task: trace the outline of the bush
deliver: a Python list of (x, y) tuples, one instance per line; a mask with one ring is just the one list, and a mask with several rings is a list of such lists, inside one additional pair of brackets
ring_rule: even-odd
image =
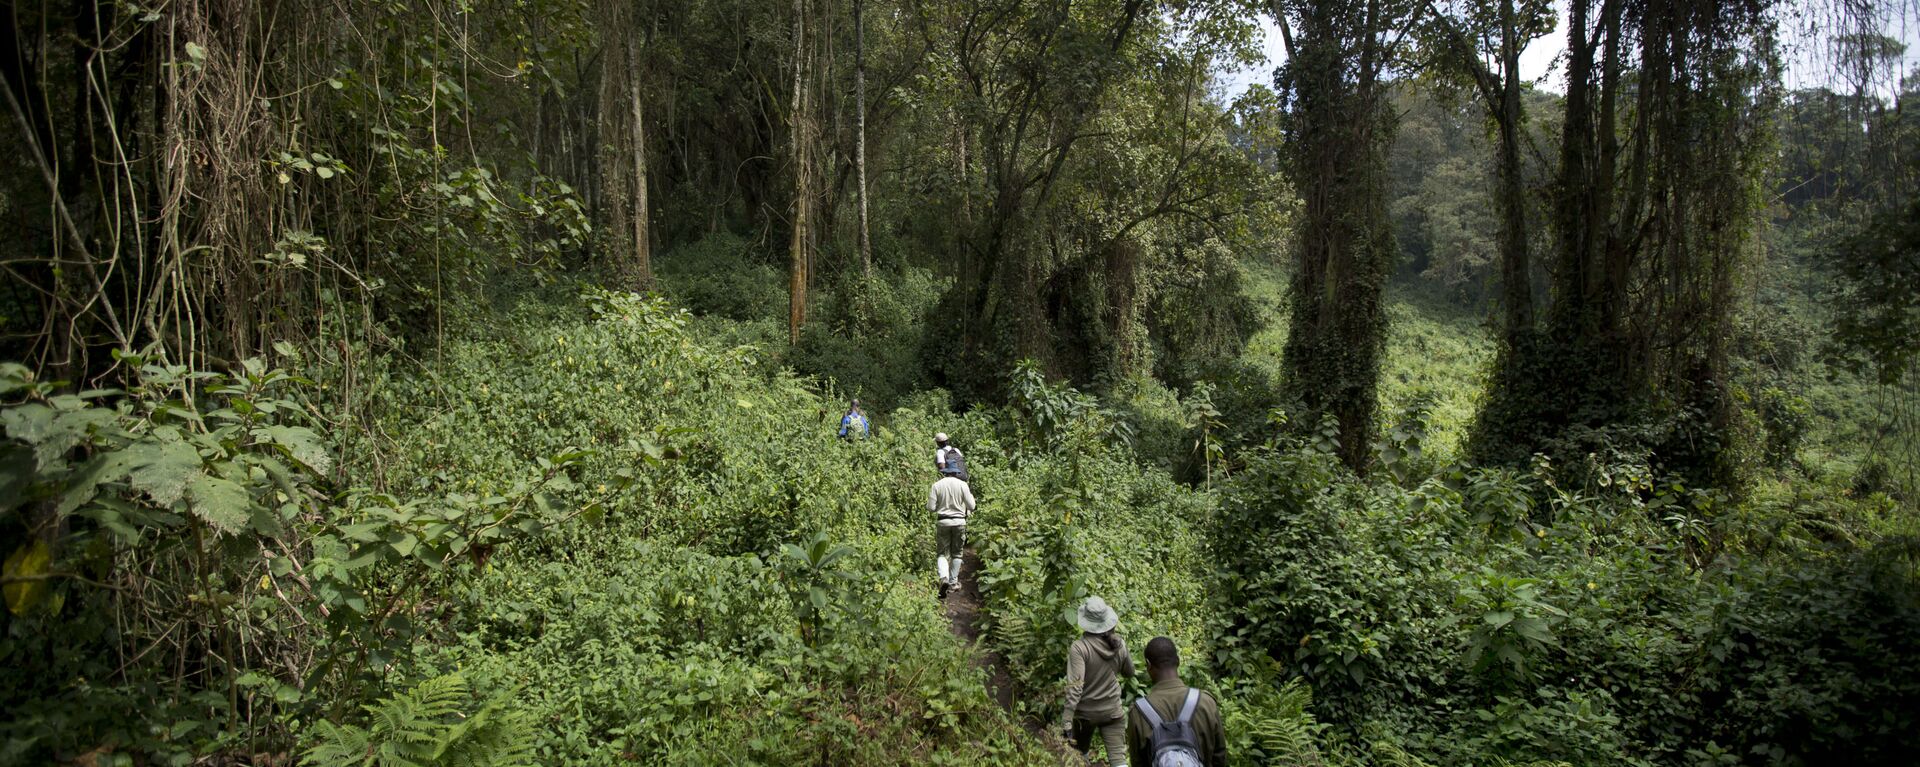
[(661, 291), (691, 312), (737, 320), (784, 320), (789, 302), (784, 269), (776, 266), (748, 240), (730, 231), (723, 230), (659, 255), (654, 261)]

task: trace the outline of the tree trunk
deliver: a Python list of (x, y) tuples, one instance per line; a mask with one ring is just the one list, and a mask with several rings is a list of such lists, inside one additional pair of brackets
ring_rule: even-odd
[(648, 183), (643, 108), (640, 83), (641, 77), (639, 58), (640, 46), (638, 24), (630, 30), (629, 45), (629, 96), (631, 101), (633, 174), (632, 184), (633, 204), (631, 213), (633, 237), (632, 289), (644, 292), (652, 287), (648, 206)]
[(864, 276), (868, 281), (872, 280), (872, 261), (869, 219), (866, 136), (866, 118), (867, 114), (864, 47), (863, 0), (854, 0), (853, 8), (855, 33), (856, 79), (856, 158), (859, 211), (859, 227), (858, 238)]
[[(1365, 470), (1369, 459), (1378, 399), (1376, 382), (1385, 329), (1383, 290), (1394, 247), (1385, 204), (1385, 152), (1391, 133), (1378, 76), (1381, 63), (1390, 57), (1380, 41), (1381, 31), (1392, 24), (1375, 1), (1360, 9), (1324, 0), (1302, 0), (1275, 8), (1290, 58), (1283, 73), (1297, 105), (1288, 117), (1286, 168), (1303, 202), (1290, 292), (1292, 319), (1284, 352), (1289, 396), (1302, 407), (1300, 427), (1313, 430), (1328, 416), (1338, 423), (1338, 457), (1357, 473)], [(1297, 27), (1287, 22), (1289, 12), (1299, 21)]]
[(790, 246), (790, 303), (789, 328), (790, 344), (797, 344), (805, 320), (809, 262), (807, 250), (808, 232), (808, 214), (810, 205), (809, 174), (805, 135), (807, 126), (804, 81), (806, 54), (804, 35), (805, 0), (795, 0), (794, 4), (792, 100), (790, 114), (791, 149), (794, 172), (794, 213)]
[(594, 169), (597, 192), (593, 206), (596, 226), (600, 233), (598, 258), (603, 268), (619, 282), (630, 288), (634, 282), (632, 241), (636, 224), (628, 220), (634, 209), (626, 176), (632, 172), (632, 127), (621, 124), (631, 115), (633, 107), (621, 101), (632, 100), (632, 72), (627, 60), (632, 55), (632, 22), (627, 13), (625, 0), (599, 0), (597, 22), (601, 37), (599, 87), (594, 125)]
[(1529, 331), (1533, 323), (1532, 289), (1523, 169), (1520, 163), (1519, 145), (1522, 126), (1518, 30), (1513, 0), (1502, 0), (1502, 85), (1499, 108), (1499, 174), (1502, 215), (1501, 261), (1507, 336), (1512, 343), (1518, 334)]

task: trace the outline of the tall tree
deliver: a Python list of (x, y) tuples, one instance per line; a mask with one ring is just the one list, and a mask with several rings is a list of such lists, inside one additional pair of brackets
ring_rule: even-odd
[(810, 123), (807, 91), (804, 86), (808, 60), (805, 31), (806, 0), (795, 0), (793, 6), (793, 21), (792, 98), (789, 113), (791, 156), (794, 177), (793, 212), (789, 250), (790, 272), (789, 342), (797, 344), (806, 318), (806, 308), (811, 260), (809, 250), (809, 215), (812, 204), (809, 177), (811, 172), (808, 154), (808, 134)]
[(1535, 343), (1529, 326), (1513, 326), (1477, 443), (1482, 457), (1512, 460), (1558, 445), (1586, 453), (1613, 428), (1660, 419), (1667, 425), (1628, 439), (1663, 453), (1670, 469), (1688, 472), (1693, 481), (1724, 485), (1732, 480), (1723, 437), (1732, 409), (1724, 339), (1729, 335), (1738, 269), (1749, 250), (1778, 76), (1767, 2), (1727, 3), (1710, 0), (1574, 0), (1570, 5), (1566, 110), (1552, 200), (1551, 300)]
[(1302, 201), (1290, 288), (1291, 323), (1284, 353), (1289, 398), (1299, 403), (1308, 425), (1330, 415), (1339, 425), (1340, 459), (1356, 471), (1366, 469), (1377, 406), (1376, 383), (1385, 328), (1381, 296), (1395, 253), (1386, 206), (1385, 154), (1393, 128), (1383, 76), (1397, 57), (1395, 28), (1407, 18), (1411, 9), (1396, 0), (1367, 0), (1363, 3), (1328, 0), (1277, 0), (1272, 7), (1289, 59), (1275, 75), (1286, 104), (1284, 166)]
[(872, 260), (869, 215), (869, 199), (867, 169), (867, 120), (864, 0), (853, 0), (854, 33), (855, 37), (856, 152), (859, 216), (858, 244), (864, 276), (868, 281), (872, 280)]
[(1533, 40), (1553, 28), (1553, 5), (1545, 0), (1498, 0), (1497, 5), (1484, 2), (1448, 2), (1444, 8), (1429, 1), (1427, 11), (1432, 63), (1437, 74), (1466, 80), (1483, 107), (1495, 131), (1501, 298), (1504, 334), (1511, 344), (1534, 325), (1533, 271), (1529, 227), (1529, 193), (1520, 149), (1526, 140), (1524, 104), (1525, 80), (1520, 67), (1520, 52)]
[(642, 60), (644, 42), (639, 8), (628, 0), (598, 0), (598, 29), (602, 39), (598, 119), (601, 155), (599, 165), (600, 193), (598, 199), (605, 251), (604, 258), (630, 290), (650, 289), (652, 280), (648, 206)]

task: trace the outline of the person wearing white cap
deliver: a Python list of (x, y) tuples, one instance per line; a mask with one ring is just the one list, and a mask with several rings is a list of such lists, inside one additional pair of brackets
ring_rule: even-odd
[(935, 454), (936, 469), (943, 475), (948, 473), (950, 465), (957, 467), (957, 471), (953, 472), (964, 481), (968, 481), (964, 456), (958, 448), (949, 444), (949, 437), (945, 432), (935, 434), (936, 449)]
[(1092, 736), (1097, 730), (1105, 747), (1108, 767), (1126, 767), (1126, 724), (1122, 703), (1121, 680), (1134, 674), (1134, 665), (1124, 639), (1117, 634), (1118, 616), (1101, 597), (1093, 596), (1085, 600), (1076, 610), (1075, 621), (1084, 634), (1069, 647), (1064, 711), (1062, 724), (1063, 736), (1081, 752), (1090, 754)]
[(977, 506), (968, 484), (959, 476), (959, 466), (950, 465), (942, 469), (942, 477), (930, 487), (928, 508), (936, 517), (936, 572), (939, 579), (939, 597), (944, 600), (952, 587), (959, 586), (967, 520)]

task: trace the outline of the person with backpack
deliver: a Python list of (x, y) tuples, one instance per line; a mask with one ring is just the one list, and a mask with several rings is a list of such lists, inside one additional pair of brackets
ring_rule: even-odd
[(943, 470), (943, 475), (930, 489), (928, 508), (936, 517), (936, 572), (939, 579), (939, 598), (944, 600), (951, 589), (959, 585), (967, 519), (977, 506), (968, 484), (960, 477), (957, 467), (950, 466)]
[(1163, 636), (1151, 639), (1144, 651), (1151, 687), (1147, 694), (1136, 700), (1128, 713), (1127, 738), (1130, 763), (1144, 767), (1223, 767), (1227, 764), (1225, 739), (1218, 704), (1210, 694), (1186, 686), (1178, 676), (1179, 657), (1177, 648), (1171, 639)]
[(865, 439), (869, 434), (869, 422), (862, 410), (858, 399), (852, 399), (849, 410), (842, 418), (838, 435), (842, 439)]
[(1104, 743), (1109, 767), (1126, 767), (1126, 722), (1123, 714), (1121, 680), (1134, 675), (1134, 665), (1125, 641), (1116, 632), (1118, 621), (1117, 614), (1098, 595), (1085, 600), (1077, 610), (1076, 623), (1084, 633), (1069, 646), (1062, 734), (1079, 752), (1090, 755), (1092, 736), (1097, 731)]
[(953, 473), (963, 481), (971, 482), (966, 469), (965, 458), (958, 448), (950, 445), (948, 435), (943, 432), (935, 434), (935, 439), (937, 447), (935, 454), (936, 469), (943, 474), (947, 474), (950, 467), (956, 469)]

